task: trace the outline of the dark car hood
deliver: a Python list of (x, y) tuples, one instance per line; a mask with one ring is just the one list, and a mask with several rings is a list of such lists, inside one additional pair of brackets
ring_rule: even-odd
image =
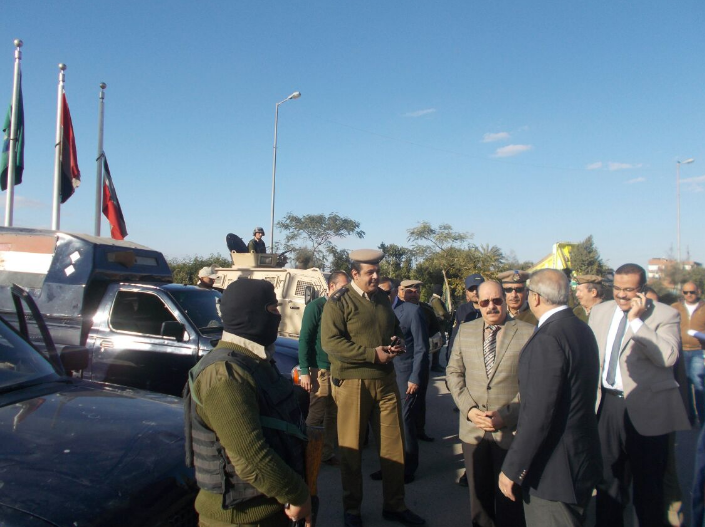
[(167, 508), (184, 495), (194, 492), (192, 474), (184, 465), (183, 414), (180, 399), (127, 389), (74, 380), (67, 383), (49, 383), (0, 396), (0, 505), (30, 513), (60, 526), (119, 525), (157, 525), (154, 519), (147, 518), (159, 506)]

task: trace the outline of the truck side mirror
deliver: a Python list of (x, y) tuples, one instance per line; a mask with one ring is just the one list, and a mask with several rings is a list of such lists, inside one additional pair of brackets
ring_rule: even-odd
[(167, 321), (162, 323), (160, 335), (163, 337), (167, 337), (174, 338), (178, 342), (183, 342), (183, 335), (185, 330), (184, 325), (176, 321)]
[(318, 292), (313, 286), (307, 285), (309, 286), (306, 286), (304, 291), (305, 305), (308, 305), (310, 302), (318, 297)]
[(73, 346), (72, 345), (63, 347), (59, 355), (60, 360), (63, 367), (67, 374), (72, 371), (81, 371), (87, 369), (89, 362), (89, 350), (83, 346)]

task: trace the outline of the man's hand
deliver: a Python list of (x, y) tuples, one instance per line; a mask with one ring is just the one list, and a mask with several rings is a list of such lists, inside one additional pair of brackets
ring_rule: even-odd
[(490, 412), (485, 412), (481, 411), (477, 408), (472, 408), (468, 413), (468, 419), (479, 428), (484, 431), (489, 432), (494, 432), (495, 428), (493, 427), (491, 417), (487, 415), (492, 413)]
[(407, 395), (413, 394), (417, 392), (420, 386), (416, 384), (411, 382), (408, 382), (408, 386), (406, 392)]
[(293, 521), (297, 521), (305, 518), (305, 523), (306, 527), (312, 527), (311, 510), (311, 500), (310, 495), (304, 504), (299, 506), (288, 504), (285, 507), (284, 511), (287, 517)]
[(309, 375), (305, 375), (301, 374), (300, 377), (299, 383), (301, 387), (305, 390), (310, 393), (311, 389), (311, 376)]
[(491, 419), (491, 423), (495, 430), (498, 430), (504, 427), (505, 425), (504, 421), (500, 414), (496, 411), (492, 411), (485, 414)]
[(499, 475), (498, 485), (503, 495), (512, 501), (516, 501), (513, 491), (513, 487), (514, 483), (501, 471)]
[(396, 353), (392, 353), (390, 350), (390, 346), (379, 346), (375, 348), (376, 356), (376, 362), (378, 363), (385, 364), (391, 361), (396, 357)]
[(644, 293), (637, 293), (637, 296), (631, 300), (631, 308), (627, 315), (628, 321), (632, 321), (641, 317), (641, 315), (645, 313), (647, 309), (647, 299)]

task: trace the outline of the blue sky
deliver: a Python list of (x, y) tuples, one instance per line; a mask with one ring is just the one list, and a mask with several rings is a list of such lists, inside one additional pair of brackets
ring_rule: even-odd
[[(0, 106), (4, 112), (12, 90), (13, 39), (22, 38), (26, 139), (24, 183), (16, 188), (15, 226), (50, 226), (58, 63), (67, 63), (66, 91), (76, 134), (82, 185), (61, 210), (62, 230), (93, 232), (99, 83), (107, 82), (104, 145), (131, 240), (163, 251), (168, 257), (225, 252), (225, 235), (231, 231), (249, 240), (253, 226), (264, 225), (269, 240), (274, 105), (298, 89), (303, 96), (279, 106), (276, 215), (334, 212), (359, 220), (367, 237), (337, 243), (345, 248), (376, 247), (380, 242), (406, 244), (406, 230), (425, 220), (474, 234), (474, 244), (494, 244), (524, 260), (539, 260), (558, 241), (580, 241), (591, 233), (604, 258), (613, 266), (676, 253), (676, 161), (694, 157), (695, 163), (681, 167), (681, 254), (705, 262), (701, 217), (705, 198), (705, 69), (705, 6), (702, 2), (546, 1), (346, 2), (314, 1), (88, 1), (56, 2), (25, 0), (4, 11), (0, 21)], [(105, 219), (101, 234), (110, 235)]]

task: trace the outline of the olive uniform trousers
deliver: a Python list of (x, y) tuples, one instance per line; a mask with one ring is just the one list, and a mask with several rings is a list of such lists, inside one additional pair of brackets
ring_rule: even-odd
[(338, 407), (338, 436), (343, 494), (343, 506), (345, 512), (357, 515), (361, 514), (360, 508), (363, 496), (361, 465), (362, 450), (368, 424), (371, 423), (380, 458), (380, 462), (383, 480), (383, 510), (391, 512), (400, 512), (407, 509), (404, 503), (404, 456), (403, 433), (399, 395), (394, 371), (382, 379), (334, 379), (332, 383), (333, 396)]
[(233, 524), (207, 518), (199, 517), (199, 527), (287, 527), (291, 526), (291, 521), (283, 511), (268, 517), (255, 524)]
[(321, 369), (311, 369), (311, 375), (316, 377), (316, 381), (310, 392), (310, 397), (309, 412), (306, 422), (307, 426), (324, 427), (324, 443), (322, 456), (322, 460), (327, 461), (335, 455), (336, 433), (337, 408), (331, 392), (330, 374), (329, 370)]

